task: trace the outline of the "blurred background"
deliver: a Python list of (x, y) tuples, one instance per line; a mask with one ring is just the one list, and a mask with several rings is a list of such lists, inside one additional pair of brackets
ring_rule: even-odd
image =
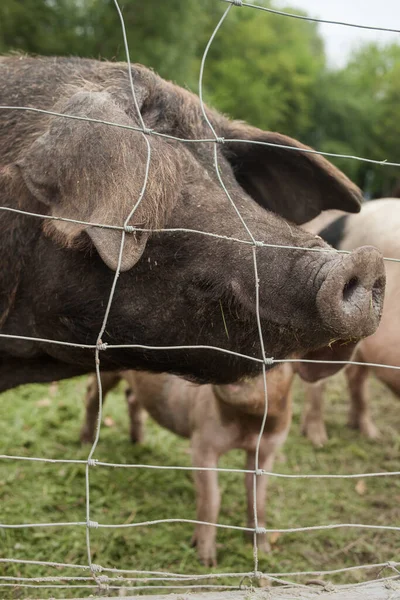
[[(314, 23), (251, 9), (233, 7), (211, 46), (205, 69), (204, 88), (206, 101), (231, 117), (243, 119), (262, 128), (280, 131), (326, 152), (349, 154), (380, 160), (400, 162), (398, 147), (400, 124), (398, 116), (400, 96), (400, 34), (383, 32), (379, 34), (359, 29)], [(113, 0), (0, 0), (0, 53), (20, 51), (46, 55), (70, 55), (125, 60), (120, 23)], [(120, 0), (126, 25), (132, 61), (146, 64), (164, 77), (197, 92), (200, 61), (207, 41), (228, 4), (218, 0)], [(318, 0), (293, 0), (290, 6), (278, 0), (272, 2), (259, 0), (257, 4), (298, 14), (390, 27), (400, 27), (400, 8), (394, 0), (373, 3), (368, 0), (325, 2)], [(362, 188), (367, 199), (400, 194), (399, 170), (395, 167), (379, 166), (347, 159), (334, 159), (335, 163)]]

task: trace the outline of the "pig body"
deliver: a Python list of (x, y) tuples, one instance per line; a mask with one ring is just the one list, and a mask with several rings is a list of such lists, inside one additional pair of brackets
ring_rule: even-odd
[[(265, 400), (263, 375), (245, 382), (225, 385), (207, 385), (197, 386), (172, 375), (128, 371), (121, 373), (106, 373), (102, 375), (103, 397), (123, 377), (128, 383), (127, 397), (129, 410), (131, 438), (133, 442), (141, 441), (143, 437), (143, 408), (161, 425), (180, 436), (191, 439), (192, 463), (195, 467), (217, 468), (220, 456), (232, 449), (243, 449), (246, 453), (246, 470), (254, 471), (256, 467), (256, 448), (264, 414)], [(281, 364), (267, 374), (268, 400), (268, 413), (260, 443), (258, 468), (271, 471), (276, 451), (285, 441), (291, 422), (291, 401), (290, 390), (293, 372), (289, 364)], [(197, 520), (209, 523), (218, 523), (220, 496), (217, 471), (194, 471), (196, 490)], [(216, 565), (216, 528), (210, 525), (197, 524), (193, 538), (201, 561), (207, 565)], [(93, 376), (88, 387), (86, 402), (86, 419), (81, 435), (82, 441), (93, 441), (99, 401), (97, 381)], [(258, 476), (256, 501), (258, 527), (265, 527), (265, 512), (267, 475)], [(246, 473), (245, 480), (247, 499), (247, 527), (255, 528), (254, 515), (253, 473)], [(257, 534), (259, 548), (267, 551), (269, 547), (265, 534)]]
[[(332, 221), (323, 223), (323, 228), (319, 233), (324, 239), (338, 249), (351, 250), (361, 244), (369, 243), (375, 246), (388, 258), (400, 259), (400, 201), (396, 199), (382, 199), (368, 202), (364, 205), (360, 214), (355, 218), (346, 215), (334, 216)], [(400, 316), (399, 305), (400, 283), (400, 265), (395, 262), (385, 261), (387, 288), (381, 323), (376, 332), (359, 343), (352, 357), (353, 362), (372, 363), (400, 366)], [(349, 417), (349, 425), (358, 429), (369, 438), (377, 437), (378, 431), (370, 416), (367, 397), (367, 378), (370, 370), (396, 394), (400, 397), (400, 370), (380, 367), (372, 367), (362, 364), (346, 366), (345, 373), (350, 394), (351, 405)], [(322, 413), (323, 396), (325, 382), (321, 381), (313, 385), (307, 387), (307, 402), (303, 416), (303, 431), (315, 445), (321, 445), (327, 441), (327, 435)], [(320, 222), (318, 218), (308, 226), (311, 231), (317, 232)]]
[[(221, 141), (217, 143), (218, 175), (215, 167), (214, 142), (182, 143), (171, 138), (194, 139), (213, 138), (196, 96), (164, 80), (139, 64), (131, 67), (137, 102), (147, 129), (144, 135), (132, 97), (126, 64), (75, 58), (38, 58), (11, 56), (0, 58), (0, 244), (0, 391), (23, 383), (51, 381), (93, 371), (94, 346), (101, 343), (101, 363), (104, 370), (139, 369), (180, 374), (199, 382), (228, 383), (260, 371), (261, 346), (256, 314), (254, 251), (258, 262), (260, 321), (266, 354), (277, 358), (322, 347), (333, 340), (357, 339), (373, 332), (379, 322), (384, 286), (383, 263), (378, 253), (370, 248), (359, 249), (350, 256), (337, 256), (319, 239), (296, 226), (331, 207), (352, 212), (359, 211), (361, 193), (340, 171), (297, 141), (233, 121), (207, 108), (207, 115)], [(119, 279), (102, 339), (98, 340), (119, 259), (122, 229), (140, 197), (142, 198), (127, 225)], [(355, 275), (360, 284), (357, 299), (343, 298), (343, 289)], [(254, 239), (273, 246), (255, 246), (232, 204), (236, 205)], [(148, 163), (146, 135), (151, 150), (147, 184), (142, 194)], [(231, 352), (216, 351), (185, 346), (215, 346)], [(17, 109), (30, 106), (53, 114)], [(223, 190), (218, 177), (222, 177), (230, 197)], [(37, 214), (31, 217), (16, 210)], [(276, 145), (292, 146), (289, 151)]]

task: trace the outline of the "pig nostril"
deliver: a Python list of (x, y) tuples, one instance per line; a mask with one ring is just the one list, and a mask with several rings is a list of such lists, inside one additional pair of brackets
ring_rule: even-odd
[(357, 289), (359, 285), (359, 281), (357, 277), (353, 277), (344, 285), (343, 292), (343, 299), (346, 303), (347, 302), (351, 299)]
[(381, 300), (385, 284), (385, 278), (379, 277), (381, 278), (376, 279), (376, 280), (372, 288), (372, 297), (374, 302), (380, 301)]

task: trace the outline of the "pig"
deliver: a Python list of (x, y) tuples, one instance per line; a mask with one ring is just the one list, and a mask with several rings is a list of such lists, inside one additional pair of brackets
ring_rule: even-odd
[[(386, 257), (400, 259), (400, 200), (388, 198), (369, 202), (364, 204), (360, 214), (356, 216), (334, 213), (331, 218), (324, 217), (324, 226), (319, 235), (336, 248), (344, 250), (351, 250), (361, 244), (367, 243), (376, 246)], [(360, 341), (353, 354), (351, 361), (365, 363), (374, 363), (400, 366), (400, 316), (398, 308), (398, 301), (400, 289), (400, 265), (395, 262), (385, 261), (387, 286), (381, 323), (376, 333)], [(377, 437), (379, 432), (371, 417), (367, 399), (367, 378), (370, 370), (396, 394), (400, 396), (400, 370), (380, 367), (372, 368), (365, 364), (347, 366), (345, 371), (350, 397), (349, 425), (357, 429), (368, 438), (373, 439)], [(306, 386), (307, 403), (303, 414), (302, 425), (304, 434), (317, 446), (323, 445), (328, 438), (322, 414), (323, 396), (325, 379)], [(317, 231), (322, 221), (318, 218), (305, 226), (311, 231)]]
[[(127, 64), (76, 58), (13, 56), (0, 57), (0, 329), (0, 391), (28, 382), (46, 382), (92, 372), (97, 346), (104, 371), (132, 369), (174, 373), (200, 383), (228, 383), (259, 373), (264, 359), (260, 337), (262, 332), (266, 357), (284, 358), (295, 352), (316, 351), (335, 340), (338, 353), (347, 352), (339, 340), (356, 340), (374, 332), (379, 322), (384, 293), (384, 269), (381, 254), (369, 247), (359, 248), (347, 257), (336, 254), (322, 240), (298, 227), (327, 208), (359, 212), (361, 197), (359, 189), (334, 166), (299, 142), (281, 134), (261, 130), (204, 108), (218, 138), (214, 141), (197, 96), (165, 80), (140, 64), (130, 67), (137, 101), (145, 126), (143, 130), (132, 98)], [(115, 273), (120, 272), (104, 333), (99, 337)], [(254, 252), (257, 258), (259, 289), (259, 323), (257, 319)], [(148, 159), (147, 141), (151, 149), (147, 185), (141, 198)], [(348, 282), (358, 280), (352, 295), (344, 295)], [(179, 142), (173, 136), (184, 140), (212, 138), (204, 142)], [(251, 240), (233, 205), (255, 238)], [(118, 270), (121, 236), (126, 238)], [(140, 201), (127, 226), (123, 225), (141, 196)], [(17, 108), (32, 107), (50, 114)], [(229, 198), (219, 182), (223, 179)], [(214, 148), (219, 166), (215, 169)]]
[[(143, 372), (127, 371), (120, 373), (114, 372), (101, 374), (103, 397), (123, 378), (128, 382), (127, 397), (130, 421), (130, 434), (132, 442), (143, 441), (143, 408), (160, 424), (176, 434), (191, 440), (192, 463), (194, 467), (217, 468), (219, 457), (232, 449), (243, 449), (246, 453), (245, 470), (254, 471), (256, 467), (256, 446), (261, 429), (265, 405), (264, 375), (233, 384), (217, 385), (197, 385), (170, 374), (155, 374)], [(266, 378), (268, 393), (268, 412), (260, 444), (258, 468), (271, 472), (276, 453), (286, 439), (291, 422), (292, 406), (290, 389), (294, 371), (288, 363), (283, 363), (268, 372)], [(197, 520), (217, 524), (220, 505), (220, 496), (217, 471), (194, 471), (196, 492)], [(216, 526), (197, 524), (192, 541), (196, 547), (200, 561), (207, 566), (216, 566)], [(94, 375), (89, 381), (86, 398), (86, 418), (81, 433), (81, 441), (93, 442), (99, 406), (99, 392), (97, 379)], [(258, 527), (265, 527), (265, 515), (267, 476), (261, 475), (257, 477), (256, 499)], [(247, 528), (255, 528), (253, 484), (253, 473), (245, 473), (245, 482), (247, 501)], [(264, 552), (269, 552), (269, 544), (265, 533), (257, 533), (257, 546)]]

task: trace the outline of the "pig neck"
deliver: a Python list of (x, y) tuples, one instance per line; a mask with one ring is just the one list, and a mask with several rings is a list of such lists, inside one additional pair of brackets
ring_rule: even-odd
[(245, 414), (256, 416), (263, 416), (265, 409), (265, 396), (263, 387), (253, 391), (250, 395), (242, 394), (237, 395), (233, 394), (225, 393), (225, 386), (214, 385), (212, 386), (215, 397), (222, 407), (229, 407), (235, 411), (239, 411)]

